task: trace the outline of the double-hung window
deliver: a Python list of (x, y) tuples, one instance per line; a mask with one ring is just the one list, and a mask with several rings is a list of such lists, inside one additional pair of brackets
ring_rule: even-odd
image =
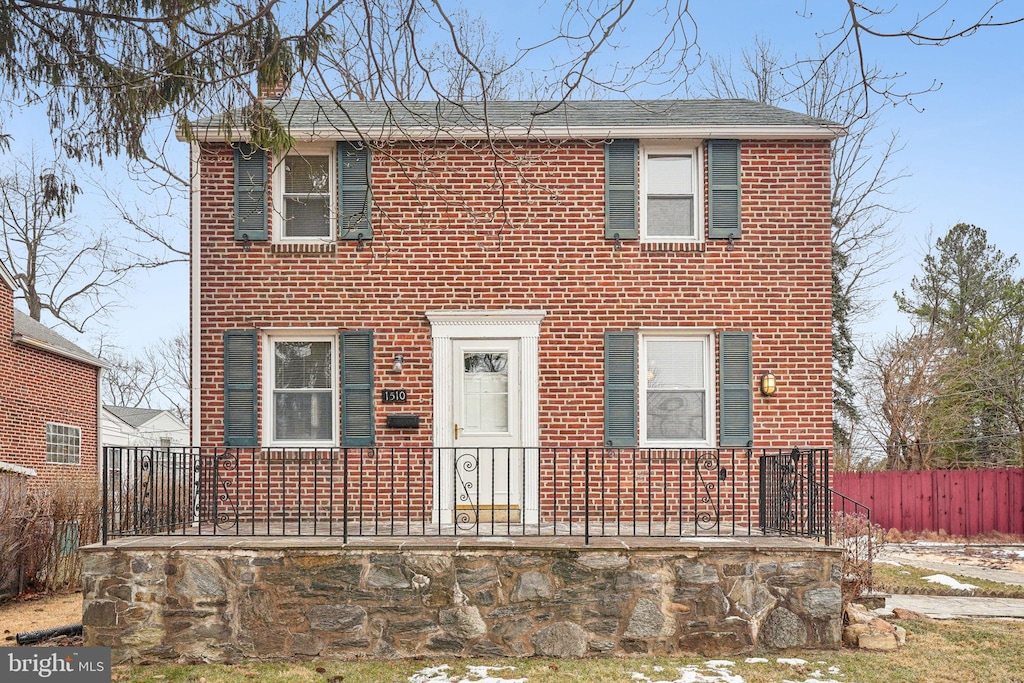
[(335, 158), (333, 149), (325, 147), (291, 151), (276, 165), (274, 173), (276, 237), (280, 241), (317, 241), (333, 239), (336, 212), (335, 205)]
[(713, 363), (712, 336), (708, 334), (658, 334), (640, 335), (640, 388), (641, 446), (662, 446), (698, 447), (711, 445), (713, 424)]
[(700, 144), (667, 143), (645, 143), (641, 145), (640, 191), (641, 195), (640, 212), (641, 236), (644, 241), (671, 242), (699, 242), (703, 236)]
[(46, 462), (64, 464), (81, 464), (81, 431), (79, 427), (54, 423), (46, 423)]
[(269, 359), (270, 394), (267, 407), (269, 416), (270, 441), (274, 444), (307, 444), (334, 445), (337, 440), (337, 408), (338, 402), (337, 385), (338, 369), (336, 337), (332, 335), (271, 336)]

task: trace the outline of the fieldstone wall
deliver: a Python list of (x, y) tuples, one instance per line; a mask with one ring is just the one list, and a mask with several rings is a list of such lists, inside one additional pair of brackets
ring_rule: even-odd
[(698, 653), (711, 656), (763, 648), (837, 647), (841, 638), (841, 604), (838, 550), (808, 544), (805, 548), (567, 548), (559, 542), (545, 547), (442, 547), (437, 540), (434, 547), (407, 547), (259, 548), (93, 546), (84, 554), (84, 645), (113, 647), (115, 661), (348, 658), (362, 655), (383, 658), (430, 655), (583, 657), (593, 655)]

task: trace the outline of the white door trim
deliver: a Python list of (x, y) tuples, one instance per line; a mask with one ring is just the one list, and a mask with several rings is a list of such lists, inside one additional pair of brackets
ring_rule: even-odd
[(450, 470), (444, 463), (446, 451), (454, 445), (453, 386), (452, 339), (518, 339), (520, 352), (519, 375), (520, 437), (524, 452), (523, 522), (538, 523), (539, 493), (537, 485), (539, 470), (539, 372), (538, 337), (545, 310), (527, 310), (498, 310), (428, 311), (426, 316), (431, 325), (433, 370), (433, 436), (434, 454), (434, 522), (448, 522), (453, 518), (454, 478), (441, 474)]

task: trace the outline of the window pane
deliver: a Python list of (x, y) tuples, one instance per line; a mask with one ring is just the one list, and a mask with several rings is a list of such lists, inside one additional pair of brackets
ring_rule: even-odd
[(329, 156), (287, 156), (285, 163), (285, 193), (292, 194), (326, 194), (329, 190)]
[(329, 237), (331, 233), (329, 199), (323, 196), (312, 195), (300, 197), (285, 197), (285, 237)]
[(646, 344), (647, 386), (652, 389), (705, 389), (705, 371), (704, 342), (699, 339), (648, 339)]
[(693, 198), (681, 196), (671, 197), (662, 197), (648, 196), (646, 204), (647, 208), (646, 227), (648, 236), (687, 237), (695, 236), (693, 220)]
[(275, 357), (275, 388), (282, 389), (298, 388), (304, 389), (332, 387), (331, 349), (332, 345), (329, 341), (296, 341), (274, 343)]
[(477, 353), (464, 353), (463, 393), (463, 409), (462, 424), (467, 432), (472, 433), (500, 432), (505, 434), (508, 430), (508, 355), (504, 353), (489, 354)]
[(69, 464), (79, 464), (81, 460), (81, 433), (79, 427), (49, 423), (46, 426), (46, 462)]
[(701, 391), (647, 391), (646, 437), (652, 440), (705, 440), (705, 393)]
[(332, 391), (289, 391), (274, 393), (274, 440), (295, 440), (299, 441), (320, 440), (327, 441), (333, 439), (331, 404)]
[(652, 195), (693, 195), (692, 168), (692, 159), (690, 155), (675, 155), (669, 156), (649, 155), (647, 161), (647, 194)]

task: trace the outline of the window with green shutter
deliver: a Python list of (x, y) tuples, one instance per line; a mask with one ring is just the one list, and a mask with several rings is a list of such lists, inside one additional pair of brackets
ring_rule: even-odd
[(605, 180), (606, 212), (605, 237), (609, 239), (638, 239), (637, 188), (638, 160), (638, 140), (610, 140), (605, 145)]
[(337, 143), (337, 154), (339, 193), (339, 240), (367, 240), (372, 238), (371, 210), (372, 196), (370, 183), (371, 173), (371, 156), (370, 149), (365, 143), (342, 141)]
[(720, 239), (739, 238), (742, 233), (740, 206), (740, 144), (738, 140), (710, 140), (708, 144), (709, 210), (709, 238)]
[(239, 143), (234, 146), (234, 235), (236, 240), (249, 241), (264, 241), (268, 240), (267, 217), (267, 157), (266, 152), (247, 143)]
[(352, 331), (341, 333), (341, 364), (342, 446), (353, 447), (372, 447), (375, 442), (373, 387), (373, 331)]
[(753, 378), (751, 340), (752, 336), (750, 332), (722, 332), (719, 336), (720, 366), (720, 402), (721, 408), (719, 445), (723, 447), (745, 448), (753, 439), (753, 418), (752, 413), (753, 391)]
[(637, 334), (633, 332), (605, 332), (605, 364), (604, 399), (605, 445), (611, 447), (636, 447), (637, 441)]
[(257, 335), (255, 330), (227, 331), (224, 336), (224, 379), (225, 395), (224, 424), (225, 446), (252, 447), (258, 445), (257, 432)]

